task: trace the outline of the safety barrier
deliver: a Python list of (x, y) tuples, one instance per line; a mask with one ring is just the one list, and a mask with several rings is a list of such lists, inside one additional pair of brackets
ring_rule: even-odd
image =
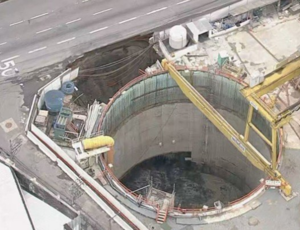
[(43, 151), (52, 161), (57, 162), (57, 165), (80, 187), (105, 211), (110, 217), (124, 229), (139, 229), (146, 230), (147, 228), (130, 212), (106, 190), (92, 178), (79, 166), (54, 142), (50, 138), (34, 125), (33, 121), (38, 109), (43, 105), (43, 95), (45, 95), (45, 90), (56, 89), (60, 88), (63, 82), (75, 79), (78, 73), (78, 69), (72, 71), (68, 70), (62, 74), (40, 89), (34, 99), (31, 107), (30, 116), (26, 125), (27, 137)]
[[(168, 215), (176, 217), (183, 217), (202, 216), (200, 217), (215, 215), (238, 209), (242, 207), (253, 199), (257, 198), (261, 194), (265, 191), (265, 185), (262, 181), (257, 187), (247, 194), (242, 197), (227, 204), (220, 210), (213, 207), (209, 207), (206, 209), (185, 209), (177, 207), (170, 211)], [(153, 204), (146, 199), (143, 198), (141, 203), (139, 195), (133, 192), (121, 183), (108, 166), (102, 154), (100, 158), (100, 163), (111, 185), (120, 193), (125, 197), (131, 198), (129, 199), (139, 205), (145, 208), (153, 210), (157, 210), (157, 206)], [(101, 127), (103, 123), (105, 117), (110, 108), (117, 98), (124, 92), (135, 84), (149, 77), (160, 74), (166, 73), (166, 71), (158, 71), (152, 75), (144, 74), (139, 76), (129, 82), (124, 86), (112, 97), (107, 105), (104, 109), (101, 116), (99, 124), (98, 131), (101, 131)], [(247, 83), (242, 80), (222, 71), (218, 69), (214, 69), (211, 73), (219, 75), (230, 79), (244, 86), (247, 86)], [(175, 66), (179, 70), (193, 70), (197, 71), (210, 72), (210, 70), (206, 67), (202, 68), (192, 67), (194, 68), (189, 68), (185, 66)], [(282, 129), (279, 135), (280, 142), (279, 149), (278, 161), (278, 165), (280, 165), (281, 158), (283, 149), (283, 142)]]
[(137, 194), (132, 191), (119, 181), (118, 179), (111, 170), (111, 168), (107, 165), (103, 155), (100, 155), (100, 160), (101, 166), (103, 171), (107, 177), (111, 186), (125, 197), (128, 198), (134, 203), (138, 205), (143, 205), (143, 207), (153, 211), (156, 211), (157, 209), (157, 205), (150, 202), (146, 199), (144, 198), (140, 198), (139, 194)]
[[(65, 172), (112, 218), (124, 229), (148, 229), (133, 215), (118, 201), (99, 184), (95, 181), (82, 169), (58, 146), (47, 136), (34, 125), (33, 121), (38, 109), (43, 103), (43, 96), (45, 93), (45, 89), (59, 88), (63, 82), (76, 78), (72, 72), (68, 70), (52, 81), (40, 89), (35, 97), (32, 104), (28, 121), (26, 125), (26, 130), (28, 138), (34, 142), (52, 161), (56, 161), (59, 167)], [(207, 210), (199, 209), (189, 209), (175, 208), (169, 212), (170, 216), (180, 217), (205, 216), (218, 214), (232, 210), (242, 206), (263, 192), (264, 188), (264, 184), (262, 182), (257, 188), (245, 196), (231, 203), (221, 210), (217, 210), (214, 208), (208, 208)], [(145, 199), (141, 200), (139, 196), (120, 183), (111, 170), (105, 163), (103, 156), (101, 156), (100, 161), (110, 181), (113, 186), (126, 197), (136, 204), (141, 204), (143, 207), (153, 211), (157, 210), (157, 205)], [(129, 82), (116, 93), (105, 108), (100, 119), (99, 132), (101, 129), (101, 125), (106, 114), (110, 107), (116, 99), (118, 97), (131, 86), (144, 79), (153, 76), (151, 75), (144, 74)], [(238, 79), (216, 70), (215, 73), (231, 79), (241, 84), (245, 84)], [(207, 68), (198, 69), (192, 68), (195, 70), (208, 71)], [(186, 70), (186, 67), (178, 67), (179, 70)], [(165, 71), (161, 71), (154, 74), (166, 73)], [(280, 145), (280, 157), (282, 150), (282, 145)]]

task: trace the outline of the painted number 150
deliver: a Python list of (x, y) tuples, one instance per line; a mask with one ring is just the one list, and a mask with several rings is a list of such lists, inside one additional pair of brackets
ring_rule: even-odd
[(12, 68), (15, 66), (15, 62), (13, 60), (5, 62), (0, 65), (0, 70), (1, 76), (6, 77), (10, 77), (15, 75), (15, 68)]

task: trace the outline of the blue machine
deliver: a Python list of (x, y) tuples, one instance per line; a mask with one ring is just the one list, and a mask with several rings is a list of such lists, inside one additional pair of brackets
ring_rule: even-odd
[(54, 113), (58, 113), (61, 109), (63, 106), (64, 97), (65, 97), (64, 93), (59, 90), (49, 90), (45, 95), (45, 101), (46, 107), (48, 111)]

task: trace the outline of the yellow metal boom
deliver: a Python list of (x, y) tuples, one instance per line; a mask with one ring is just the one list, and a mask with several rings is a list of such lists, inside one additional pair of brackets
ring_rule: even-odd
[[(252, 87), (252, 88), (248, 86), (241, 90), (242, 95), (249, 101), (249, 107), (244, 137), (245, 141), (248, 141), (250, 130), (251, 127), (256, 133), (260, 135), (263, 140), (271, 147), (272, 151), (271, 155), (272, 157), (272, 167), (274, 170), (277, 166), (277, 140), (278, 130), (290, 121), (292, 113), (300, 109), (300, 101), (282, 111), (283, 112), (276, 113), (262, 101), (260, 97), (266, 94), (271, 92), (275, 89), (281, 86), (287, 82), (299, 76), (300, 74), (300, 51), (297, 51), (290, 57), (278, 64), (276, 69), (272, 72), (265, 76), (265, 80), (261, 83), (256, 86)], [(265, 119), (269, 121), (271, 126), (272, 132), (272, 136), (271, 141), (252, 123), (253, 111), (255, 108)]]
[(163, 68), (168, 71), (171, 76), (176, 82), (182, 91), (199, 110), (205, 115), (234, 146), (255, 166), (259, 169), (265, 172), (272, 178), (281, 181), (281, 188), (286, 196), (290, 196), (292, 192), (291, 187), (282, 177), (279, 171), (272, 167), (271, 163), (263, 156), (247, 141), (245, 141), (244, 137), (237, 132), (206, 100), (176, 69), (171, 63), (164, 59), (162, 63)]
[(271, 92), (278, 87), (291, 80), (299, 76), (300, 76), (300, 52), (298, 51), (293, 55), (296, 55), (294, 59), (291, 60), (287, 59), (289, 61), (283, 61), (283, 67), (282, 65), (271, 73), (265, 76), (265, 80), (260, 84), (251, 88), (248, 86), (241, 90), (242, 95), (247, 99), (254, 108), (260, 112), (262, 116), (263, 116), (270, 122), (272, 126), (281, 127), (285, 124), (289, 122), (291, 117), (290, 116), (295, 110), (300, 108), (294, 107), (285, 111), (281, 113), (276, 114), (266, 105), (260, 100), (260, 97), (266, 94)]

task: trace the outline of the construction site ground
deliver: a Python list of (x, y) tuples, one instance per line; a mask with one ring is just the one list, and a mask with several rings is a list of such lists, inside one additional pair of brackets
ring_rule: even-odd
[[(9, 81), (4, 79), (0, 83), (0, 93), (2, 101), (0, 104), (1, 115), (0, 116), (0, 145), (3, 147), (0, 150), (0, 156), (13, 160), (18, 168), (32, 178), (36, 178), (37, 182), (43, 185), (59, 198), (71, 205), (78, 211), (82, 212), (83, 216), (82, 229), (87, 230), (100, 230), (109, 229), (118, 230), (122, 228), (117, 224), (86, 194), (78, 187), (74, 181), (70, 178), (36, 146), (26, 138), (25, 129), (26, 120), (29, 114), (29, 110), (35, 93), (44, 85), (64, 71), (68, 63), (75, 60), (71, 58), (61, 63), (46, 67), (27, 74), (15, 79)], [(7, 123), (12, 123), (11, 129), (3, 129)]]
[[(121, 65), (131, 63), (126, 69), (126, 79), (119, 71), (114, 76), (122, 76), (119, 78), (115, 78), (117, 84), (112, 87), (108, 87), (101, 91), (94, 98), (107, 102), (107, 99), (112, 96), (121, 86), (139, 75), (139, 69), (143, 69), (155, 62), (158, 57), (152, 49), (146, 49), (154, 55), (151, 62), (146, 58), (141, 59), (136, 63), (131, 62), (130, 56), (135, 53), (147, 48), (148, 44), (145, 39), (135, 42), (134, 39), (129, 39), (115, 44), (89, 52), (81, 57), (71, 57), (59, 63), (49, 66), (9, 79), (1, 79), (0, 84), (0, 95), (2, 100), (0, 104), (0, 128), (0, 156), (11, 159), (15, 163), (18, 168), (32, 178), (36, 178), (37, 182), (48, 188), (54, 194), (59, 198), (72, 205), (72, 207), (83, 214), (83, 230), (96, 230), (107, 229), (118, 230), (122, 228), (111, 218), (86, 194), (53, 162), (39, 149), (30, 141), (26, 138), (25, 127), (32, 101), (35, 95), (40, 88), (59, 75), (67, 68), (72, 67), (83, 66), (81, 69), (94, 68), (120, 59), (127, 58)], [(109, 79), (101, 77), (93, 79), (100, 84), (107, 84)], [(88, 88), (82, 90), (89, 96)], [(87, 74), (94, 74), (92, 71)], [(10, 128), (5, 127), (9, 124)], [(93, 80), (89, 83), (93, 84)], [(115, 68), (119, 67), (116, 64)]]
[[(0, 81), (0, 94), (2, 101), (0, 108), (2, 112), (0, 116), (0, 123), (4, 125), (8, 122), (12, 123), (12, 128), (8, 130), (0, 128), (0, 142), (5, 151), (9, 153), (10, 157), (16, 160), (16, 165), (50, 189), (56, 194), (60, 194), (61, 198), (71, 203), (72, 195), (69, 188), (75, 185), (57, 165), (52, 162), (35, 146), (25, 138), (24, 126), (33, 96), (38, 89), (52, 78), (59, 75), (63, 70), (66, 63), (45, 68), (28, 75), (29, 80)], [(273, 14), (272, 18), (266, 18), (261, 25), (251, 30), (246, 29), (207, 41), (198, 53), (206, 56), (197, 58), (190, 58), (190, 65), (198, 63), (215, 64), (219, 50), (225, 50), (244, 66), (249, 74), (258, 69), (267, 73), (283, 58), (296, 51), (300, 44), (300, 22), (297, 17), (280, 19)], [(237, 218), (209, 225), (188, 225), (192, 220), (181, 220), (182, 225), (176, 225), (176, 220), (171, 218), (162, 226), (158, 225), (155, 221), (133, 211), (145, 224), (153, 229), (196, 230), (220, 230), (227, 229), (231, 230), (248, 229), (264, 230), (273, 229), (278, 230), (283, 229), (296, 230), (300, 229), (300, 202), (298, 196), (288, 202), (279, 194), (278, 190), (267, 190), (258, 200), (260, 205), (255, 209)], [(286, 147), (280, 171), (292, 186), (294, 192), (299, 192), (300, 188), (299, 176), (300, 172), (300, 142), (292, 129), (285, 127)], [(75, 198), (74, 207), (86, 213), (94, 223), (94, 229), (101, 229), (100, 224), (106, 229), (122, 229), (107, 217), (106, 213), (97, 206), (95, 202), (84, 193)], [(290, 95), (293, 100), (299, 100), (299, 94), (290, 89)], [(10, 152), (10, 143), (14, 143), (18, 143), (19, 150)], [(299, 122), (299, 112), (294, 115), (294, 119)]]
[[(276, 64), (296, 51), (300, 48), (300, 22), (298, 16), (292, 16), (287, 18), (279, 19), (275, 11), (274, 7), (269, 7), (264, 11), (265, 16), (260, 20), (260, 25), (252, 29), (244, 28), (238, 31), (219, 37), (208, 40), (200, 46), (199, 50), (195, 52), (193, 57), (188, 58), (188, 63), (182, 60), (178, 63), (183, 63), (193, 66), (212, 65), (217, 62), (218, 53), (222, 50), (226, 50), (228, 54), (234, 58), (235, 62), (243, 67), (249, 75), (253, 74), (257, 70), (264, 74), (268, 73), (275, 69)], [(205, 220), (202, 225), (188, 225), (193, 221), (186, 218), (185, 223), (181, 218), (181, 226), (176, 225), (176, 219), (168, 218), (165, 228), (187, 230), (219, 230), (223, 229), (234, 230), (246, 230), (250, 229), (263, 230), (277, 230), (284, 229), (295, 230), (300, 229), (300, 201), (298, 196), (288, 202), (280, 195), (278, 190), (269, 189), (257, 201), (259, 206), (243, 215), (233, 219), (217, 223), (205, 225)], [(300, 110), (293, 114), (293, 119), (297, 126), (293, 130), (289, 124), (284, 127), (285, 147), (282, 164), (280, 167), (280, 171), (291, 184), (294, 192), (298, 193), (300, 189), (299, 174), (300, 176), (300, 141), (295, 131), (300, 128)], [(300, 97), (300, 93), (295, 91), (290, 84), (288, 90), (291, 103), (298, 101)], [(156, 226), (156, 229), (160, 229), (154, 222), (148, 220), (150, 225)], [(280, 95), (284, 101), (286, 98), (286, 94), (282, 92)], [(244, 80), (248, 81), (248, 77)]]

